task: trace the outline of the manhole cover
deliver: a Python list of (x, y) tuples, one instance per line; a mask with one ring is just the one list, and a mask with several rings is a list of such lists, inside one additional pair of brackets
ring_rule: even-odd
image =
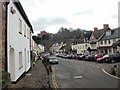
[(33, 74), (29, 73), (27, 74), (25, 75), (27, 76), (31, 76)]
[(72, 78), (76, 79), (80, 79), (84, 77), (82, 76), (76, 76)]

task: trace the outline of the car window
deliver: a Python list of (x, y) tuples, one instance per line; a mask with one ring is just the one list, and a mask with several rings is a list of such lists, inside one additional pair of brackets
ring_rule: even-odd
[(103, 59), (105, 57), (109, 57), (109, 55), (105, 55), (104, 57), (103, 55)]
[(50, 60), (54, 60), (56, 58), (54, 57), (49, 57)]

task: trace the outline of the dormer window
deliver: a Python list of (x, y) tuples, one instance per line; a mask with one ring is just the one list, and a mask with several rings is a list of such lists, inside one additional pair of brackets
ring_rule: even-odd
[(111, 31), (110, 30), (106, 32), (106, 36), (107, 36), (111, 35)]

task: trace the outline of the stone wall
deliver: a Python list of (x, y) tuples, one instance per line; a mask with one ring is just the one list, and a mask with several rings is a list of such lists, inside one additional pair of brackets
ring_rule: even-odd
[(6, 68), (6, 57), (7, 59), (6, 54), (6, 27), (7, 29), (6, 24), (7, 24), (6, 21), (6, 9), (7, 11), (6, 6), (6, 2), (1, 2), (0, 0), (0, 69), (1, 69), (5, 70)]

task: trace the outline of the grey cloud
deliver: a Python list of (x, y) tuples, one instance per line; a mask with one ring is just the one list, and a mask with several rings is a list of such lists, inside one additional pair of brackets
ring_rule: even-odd
[(92, 9), (90, 10), (89, 10), (78, 12), (76, 12), (72, 15), (83, 15), (93, 13), (95, 11)]
[(69, 24), (71, 22), (69, 22), (65, 19), (61, 17), (50, 18), (46, 18), (42, 17), (44, 18), (40, 18), (37, 20), (32, 22), (34, 26), (34, 29), (37, 30), (41, 30), (45, 29), (50, 26), (57, 25), (65, 24)]

